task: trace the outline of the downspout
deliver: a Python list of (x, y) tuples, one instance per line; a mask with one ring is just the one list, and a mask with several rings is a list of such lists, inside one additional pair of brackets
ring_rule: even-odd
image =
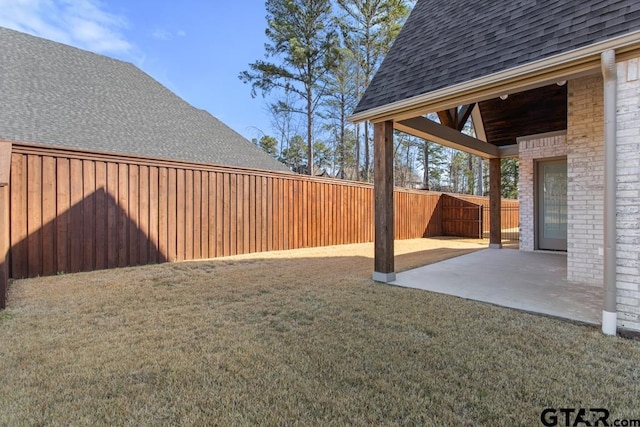
[(604, 173), (604, 301), (602, 320), (602, 330), (605, 335), (616, 335), (617, 330), (616, 283), (616, 169), (616, 149), (617, 75), (615, 56), (615, 50), (607, 50), (601, 54), (601, 61), (604, 84), (604, 158), (605, 162)]

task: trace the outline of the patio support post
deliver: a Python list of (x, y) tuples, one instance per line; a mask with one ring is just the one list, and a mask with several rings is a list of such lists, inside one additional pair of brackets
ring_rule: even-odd
[(10, 245), (10, 239), (9, 234), (10, 230), (9, 203), (9, 187), (12, 143), (0, 141), (0, 309), (6, 308), (6, 295), (8, 290), (9, 270), (9, 260), (8, 260)]
[(602, 332), (607, 335), (616, 335), (617, 330), (616, 277), (616, 183), (616, 152), (617, 78), (617, 73), (614, 50), (609, 50), (601, 53), (601, 61), (604, 84), (604, 143), (605, 147), (604, 190), (604, 272), (603, 276), (604, 282), (604, 302), (602, 322)]
[(375, 203), (375, 248), (373, 280), (387, 283), (395, 280), (396, 276), (394, 269), (394, 196), (393, 155), (394, 151), (393, 142), (393, 121), (374, 123), (374, 181)]
[(489, 160), (490, 190), (490, 243), (489, 247), (493, 249), (499, 249), (502, 247), (501, 226), (501, 158), (492, 158)]

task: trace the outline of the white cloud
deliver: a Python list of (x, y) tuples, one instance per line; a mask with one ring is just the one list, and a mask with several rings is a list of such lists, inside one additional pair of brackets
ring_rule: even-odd
[(160, 28), (156, 28), (152, 33), (152, 37), (161, 40), (169, 40), (173, 38), (172, 34), (168, 31), (164, 29)]
[(99, 53), (108, 54), (128, 54), (132, 52), (134, 46), (124, 36), (123, 31), (127, 26), (126, 18), (108, 12), (104, 3), (99, 0), (0, 0), (0, 26), (13, 29)]
[(152, 32), (151, 36), (156, 39), (164, 41), (172, 40), (175, 37), (185, 37), (187, 33), (183, 30), (179, 30), (175, 32), (175, 34), (170, 31), (163, 28), (158, 27)]

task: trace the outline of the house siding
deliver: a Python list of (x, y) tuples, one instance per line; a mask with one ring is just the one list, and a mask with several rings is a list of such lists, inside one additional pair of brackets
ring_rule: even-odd
[(617, 118), (617, 192), (616, 196), (617, 232), (617, 292), (618, 326), (624, 329), (640, 331), (640, 72), (639, 74), (640, 58), (618, 63)]
[(520, 206), (520, 240), (519, 244), (520, 250), (527, 251), (531, 251), (535, 250), (535, 196), (535, 169), (536, 161), (546, 159), (557, 157), (563, 157), (567, 155), (566, 135), (549, 134), (547, 135), (542, 134), (518, 139), (519, 153), (519, 179), (518, 190)]
[(603, 81), (601, 75), (595, 75), (568, 81), (567, 161), (568, 184), (567, 193), (568, 217), (567, 244), (568, 248), (567, 259), (567, 280), (574, 282), (603, 286), (603, 257), (602, 253), (603, 239), (604, 179), (604, 98)]

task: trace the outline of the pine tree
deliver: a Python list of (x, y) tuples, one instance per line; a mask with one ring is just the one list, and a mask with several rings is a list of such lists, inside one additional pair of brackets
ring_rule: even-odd
[[(343, 32), (351, 34), (347, 48), (354, 50), (354, 56), (360, 60), (361, 79), (362, 89), (367, 87), (385, 55), (389, 50), (410, 10), (408, 2), (404, 0), (337, 0), (345, 15), (341, 21)], [(370, 169), (370, 130), (369, 123), (364, 123), (364, 163), (363, 178), (368, 181)], [(359, 87), (358, 93), (362, 92)]]
[(422, 188), (426, 190), (431, 190), (440, 191), (442, 188), (441, 180), (445, 171), (446, 161), (445, 147), (439, 144), (430, 141), (422, 140), (420, 146), (420, 150), (417, 156), (417, 160), (423, 170)]
[[(356, 87), (353, 77), (354, 73), (357, 69), (357, 65), (351, 51), (343, 48), (340, 51), (339, 59), (336, 67), (330, 76), (328, 82), (328, 94), (325, 104), (325, 117), (329, 121), (325, 124), (325, 128), (329, 131), (330, 138), (333, 142), (334, 152), (334, 157), (336, 160), (335, 170), (336, 168), (339, 176), (345, 176), (347, 170), (347, 166), (350, 156), (346, 151), (352, 149), (352, 142), (348, 141), (349, 131), (349, 124), (347, 120), (347, 116), (354, 107), (357, 100), (355, 97)], [(350, 163), (349, 168), (354, 167)]]
[(253, 142), (274, 158), (278, 158), (278, 143), (277, 139), (272, 136), (264, 135), (259, 139), (261, 140), (254, 139)]
[(239, 77), (243, 82), (252, 84), (252, 96), (256, 95), (257, 90), (262, 91), (263, 95), (277, 88), (298, 95), (305, 105), (307, 132), (307, 173), (313, 174), (314, 115), (321, 99), (325, 94), (326, 88), (324, 84), (326, 77), (334, 67), (338, 53), (337, 46), (338, 40), (332, 16), (330, 0), (267, 0), (266, 5), (268, 26), (266, 34), (270, 42), (265, 45), (265, 55), (267, 60), (259, 60), (249, 65), (250, 70), (241, 72)]

